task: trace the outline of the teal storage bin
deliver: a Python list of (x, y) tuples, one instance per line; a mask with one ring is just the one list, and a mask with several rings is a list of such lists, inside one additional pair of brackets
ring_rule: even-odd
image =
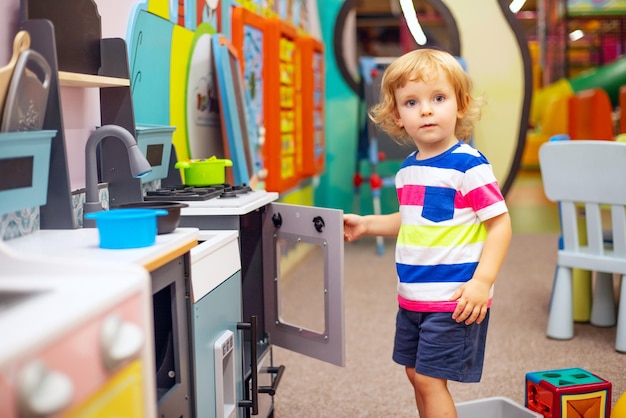
[(172, 137), (175, 127), (159, 125), (138, 124), (136, 127), (136, 138), (138, 146), (152, 167), (152, 172), (141, 178), (142, 183), (150, 182), (154, 180), (166, 178), (168, 174), (168, 171), (172, 146)]
[(44, 206), (47, 201), (48, 180), (49, 174), (51, 143), (52, 139), (56, 134), (56, 130), (40, 130), (36, 131), (25, 131), (0, 133), (0, 213), (4, 214), (38, 206)]

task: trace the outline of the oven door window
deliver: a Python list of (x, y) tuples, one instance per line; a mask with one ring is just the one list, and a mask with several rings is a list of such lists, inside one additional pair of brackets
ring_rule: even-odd
[(326, 247), (322, 243), (321, 245), (300, 241), (297, 236), (285, 236), (275, 241), (278, 258), (278, 274), (276, 280), (275, 291), (277, 295), (277, 312), (279, 323), (296, 328), (304, 333), (311, 333), (311, 337), (325, 337), (327, 333), (325, 319), (326, 291), (327, 287), (325, 282), (324, 263), (320, 261), (326, 257), (325, 251)]
[(271, 343), (340, 366), (344, 366), (343, 264), (343, 211), (303, 206), (273, 203), (268, 206), (264, 216), (263, 229), (265, 324)]

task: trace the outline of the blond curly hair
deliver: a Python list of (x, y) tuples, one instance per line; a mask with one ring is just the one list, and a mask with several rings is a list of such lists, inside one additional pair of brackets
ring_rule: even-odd
[(485, 102), (482, 97), (472, 97), (471, 92), (473, 87), (471, 79), (455, 57), (444, 51), (432, 49), (418, 49), (405, 54), (391, 63), (384, 72), (381, 82), (380, 102), (369, 109), (369, 117), (375, 124), (399, 144), (414, 146), (413, 141), (404, 128), (397, 125), (398, 113), (397, 104), (395, 98), (395, 91), (410, 81), (419, 81), (428, 82), (438, 75), (444, 75), (454, 87), (459, 112), (464, 115), (456, 121), (455, 136), (466, 142), (471, 138), (475, 122), (480, 119), (482, 106)]

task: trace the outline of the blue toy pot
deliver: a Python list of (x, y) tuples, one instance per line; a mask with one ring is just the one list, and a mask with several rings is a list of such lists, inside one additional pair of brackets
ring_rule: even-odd
[(108, 211), (104, 211), (84, 214), (86, 219), (95, 219), (99, 233), (100, 243), (100, 248), (111, 249), (125, 249), (146, 247), (154, 244), (156, 239), (157, 231), (157, 216), (162, 216), (167, 215), (167, 211), (163, 209), (149, 209), (128, 208), (124, 209), (113, 209)]

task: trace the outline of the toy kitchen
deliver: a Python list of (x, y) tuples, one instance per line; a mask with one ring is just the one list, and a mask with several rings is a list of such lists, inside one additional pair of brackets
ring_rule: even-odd
[[(274, 364), (271, 345), (277, 345), (340, 366), (344, 366), (343, 293), (343, 220), (341, 211), (277, 203), (278, 194), (260, 190), (254, 191), (244, 188), (240, 193), (199, 200), (186, 201), (188, 207), (181, 210), (180, 226), (200, 228), (200, 241), (204, 234), (210, 236), (213, 230), (235, 230), (239, 237), (237, 259), (241, 268), (236, 282), (220, 285), (215, 291), (199, 300), (194, 292), (192, 306), (195, 335), (208, 326), (201, 321), (215, 321), (211, 313), (220, 312), (220, 317), (226, 316), (226, 306), (230, 306), (232, 317), (225, 323), (238, 324), (238, 333), (223, 332), (215, 337), (218, 345), (214, 369), (200, 370), (202, 362), (195, 362), (197, 416), (213, 416), (203, 414), (200, 403), (212, 398), (214, 389), (218, 416), (272, 416), (274, 395), (278, 389), (282, 373), (288, 373), (283, 366)], [(192, 283), (214, 275), (216, 269), (229, 257), (221, 256), (203, 258), (195, 249), (191, 251)], [(226, 367), (233, 367), (225, 359), (219, 364), (219, 345), (234, 335), (235, 359), (242, 362), (242, 371), (234, 376)], [(215, 374), (215, 388), (209, 383), (204, 391), (200, 378)], [(223, 404), (235, 405), (239, 412), (221, 415)], [(198, 352), (206, 347), (194, 343), (195, 358), (202, 356)], [(236, 382), (230, 390), (222, 389), (222, 382), (232, 382)], [(228, 288), (232, 289), (230, 295), (222, 293)], [(211, 412), (213, 406), (206, 406)], [(216, 302), (208, 302), (210, 297)], [(239, 301), (242, 309), (237, 309)], [(230, 400), (225, 399), (229, 392)]]
[[(230, 147), (231, 160), (210, 158), (179, 162), (172, 151), (167, 178), (162, 179), (160, 188), (146, 191), (143, 201), (172, 201), (184, 203), (186, 207), (181, 208), (180, 227), (199, 228), (199, 246), (191, 251), (190, 357), (193, 370), (190, 386), (194, 391), (193, 411), (197, 417), (228, 417), (273, 416), (275, 395), (286, 367), (274, 363), (271, 347), (275, 345), (340, 366), (344, 365), (343, 256), (343, 211), (333, 209), (278, 203), (279, 193), (251, 188), (246, 182), (250, 177), (245, 155), (241, 147)], [(234, 86), (243, 83), (232, 69), (240, 67), (238, 62), (219, 37), (212, 37), (215, 65), (227, 68), (218, 78), (232, 73)], [(237, 245), (230, 245), (219, 254), (209, 254), (203, 250), (203, 239), (221, 231), (233, 231), (238, 237)], [(228, 132), (247, 136), (234, 116), (246, 114), (239, 106), (229, 113)]]
[[(278, 193), (221, 185), (183, 192), (167, 189), (175, 195), (168, 197), (165, 190), (157, 190), (159, 200), (175, 199), (188, 206), (181, 209), (178, 229), (158, 236), (155, 244), (145, 249), (111, 250), (98, 249), (96, 228), (46, 229), (5, 242), (8, 247), (23, 254), (40, 254), (69, 263), (73, 260), (142, 265), (150, 272), (152, 292), (152, 361), (143, 362), (155, 364), (153, 380), (156, 390), (156, 410), (159, 417), (227, 417), (272, 416), (274, 408), (273, 396), (278, 390), (282, 375), (290, 371), (274, 363), (271, 346), (276, 345), (340, 366), (344, 366), (343, 269), (343, 219), (341, 210), (277, 203)], [(155, 194), (147, 193), (144, 201), (149, 203)]]
[[(198, 246), (191, 250), (189, 363), (192, 371), (188, 382), (194, 393), (192, 410), (197, 417), (228, 417), (273, 416), (274, 398), (286, 367), (274, 363), (271, 346), (276, 345), (339, 366), (344, 366), (343, 251), (343, 212), (333, 209), (278, 203), (279, 193), (252, 189), (244, 184), (234, 186), (223, 184), (202, 187), (177, 184), (146, 192), (143, 201), (172, 201), (184, 203), (179, 223), (181, 228), (198, 228)], [(205, 242), (215, 238), (215, 234), (229, 234), (217, 251), (208, 249)], [(163, 183), (180, 182), (175, 172)], [(155, 307), (155, 326), (158, 331), (157, 311)]]
[(145, 382), (155, 381), (156, 417), (228, 417), (273, 416), (274, 399), (286, 367), (273, 363), (272, 346), (277, 345), (340, 366), (344, 366), (343, 257), (343, 216), (340, 210), (278, 203), (278, 193), (222, 184), (217, 186), (188, 188), (163, 187), (138, 198), (143, 202), (181, 202), (186, 206), (181, 209), (178, 227), (172, 232), (157, 236), (156, 244), (145, 249), (105, 250), (98, 248), (97, 228), (45, 229), (5, 241), (8, 247), (23, 254), (42, 254), (50, 258), (87, 261), (93, 260), (144, 266), (150, 273), (152, 296), (151, 340), (152, 358), (154, 376)]

